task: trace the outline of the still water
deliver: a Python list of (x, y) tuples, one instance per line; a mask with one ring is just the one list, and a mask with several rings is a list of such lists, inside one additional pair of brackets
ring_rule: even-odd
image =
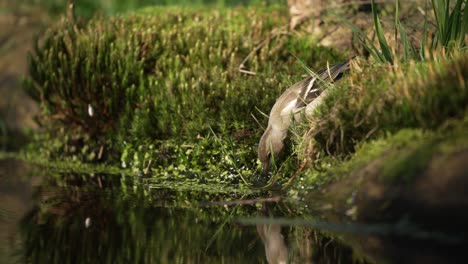
[[(355, 231), (349, 232), (350, 227), (323, 222), (310, 226), (308, 220), (312, 217), (304, 214), (305, 206), (272, 199), (276, 203), (258, 197), (268, 197), (269, 193), (245, 194), (230, 192), (179, 191), (169, 188), (149, 188), (144, 182), (120, 175), (88, 175), (69, 172), (65, 173), (37, 167), (13, 160), (2, 160), (0, 166), (0, 263), (449, 263), (462, 262), (459, 257), (447, 248), (458, 248), (465, 243), (462, 237), (444, 241), (431, 238), (429, 242), (415, 247), (413, 240), (403, 239), (380, 229), (353, 226)], [(294, 222), (280, 221), (286, 219), (302, 219)], [(244, 202), (223, 203), (235, 200)], [(433, 245), (444, 245), (441, 249)]]

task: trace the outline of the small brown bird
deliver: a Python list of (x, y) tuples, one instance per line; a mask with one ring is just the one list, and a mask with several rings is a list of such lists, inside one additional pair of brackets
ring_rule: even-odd
[(304, 109), (306, 114), (310, 114), (323, 99), (326, 95), (326, 89), (324, 92), (322, 82), (332, 82), (341, 78), (342, 73), (348, 69), (352, 58), (342, 63), (334, 65), (328, 68), (318, 71), (316, 76), (311, 76), (303, 80), (296, 83), (289, 88), (281, 95), (272, 108), (269, 117), (268, 127), (263, 134), (260, 140), (258, 148), (258, 158), (262, 164), (264, 172), (269, 172), (273, 160), (277, 160), (284, 147), (284, 140), (286, 137), (293, 118), (297, 123), (301, 119)]

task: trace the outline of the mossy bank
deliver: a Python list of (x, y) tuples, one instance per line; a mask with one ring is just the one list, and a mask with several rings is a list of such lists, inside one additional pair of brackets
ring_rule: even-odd
[[(467, 206), (465, 190), (467, 185), (468, 117), (468, 54), (463, 50), (449, 54), (435, 51), (419, 62), (396, 62), (392, 66), (376, 62), (361, 56), (354, 61), (348, 74), (331, 87), (332, 91), (313, 116), (292, 128), (289, 156), (271, 176), (262, 175), (257, 159), (257, 143), (267, 121), (265, 114), (284, 90), (307, 74), (304, 64), (313, 70), (348, 59), (354, 53), (320, 46), (306, 26), (288, 32), (286, 9), (258, 8), (215, 9), (151, 8), (115, 17), (98, 17), (71, 25), (64, 19), (39, 36), (36, 49), (30, 56), (30, 73), (24, 85), (29, 94), (41, 104), (41, 114), (37, 119), (42, 131), (28, 133), (30, 142), (17, 154), (0, 154), (0, 157), (20, 157), (31, 162), (54, 168), (73, 180), (75, 173), (91, 174), (90, 184), (95, 181), (100, 189), (105, 175), (121, 174), (123, 179), (143, 188), (148, 203), (160, 202), (159, 197), (149, 200), (159, 188), (195, 193), (181, 200), (196, 200), (199, 192), (207, 195), (204, 199), (253, 199), (271, 194), (265, 191), (280, 190), (281, 199), (288, 199), (284, 216), (307, 218), (319, 216), (332, 223), (409, 223), (423, 230), (432, 230), (456, 239), (460, 233), (466, 237)], [(358, 244), (364, 251), (374, 252), (392, 248), (388, 238), (377, 235)], [(431, 237), (433, 233), (414, 232), (395, 235), (406, 242)], [(449, 244), (451, 250), (465, 247), (467, 242)], [(379, 262), (370, 253), (365, 258)], [(342, 239), (354, 242), (353, 236)], [(433, 245), (440, 246), (438, 239)]]
[[(25, 85), (30, 94), (41, 103), (42, 115), (38, 118), (46, 132), (34, 135), (33, 141), (24, 151), (26, 157), (81, 163), (103, 163), (114, 168), (131, 169), (133, 175), (148, 176), (150, 182), (172, 181), (202, 184), (220, 183), (229, 186), (248, 186), (261, 176), (256, 158), (256, 146), (267, 119), (260, 112), (268, 112), (278, 96), (291, 84), (301, 79), (306, 72), (299, 60), (312, 69), (319, 69), (330, 63), (340, 62), (351, 55), (317, 45), (312, 35), (287, 31), (287, 17), (285, 10), (272, 8), (205, 10), (185, 10), (178, 8), (151, 8), (120, 16), (94, 19), (74, 25), (64, 22), (57, 24), (42, 36), (30, 61), (31, 74)], [(294, 176), (290, 195), (298, 192), (319, 193), (336, 184), (348, 182), (362, 168), (378, 162), (378, 174), (384, 185), (397, 188), (425, 177), (427, 168), (441, 162), (432, 160), (436, 157), (466, 151), (466, 115), (468, 103), (468, 56), (462, 51), (448, 56), (435, 53), (424, 62), (388, 66), (359, 59), (352, 66), (349, 75), (335, 85), (331, 94), (310, 120), (293, 128), (291, 156), (272, 178), (280, 184), (271, 186), (277, 188)], [(355, 191), (367, 191), (366, 183), (375, 178), (361, 176), (363, 180), (356, 181), (351, 192), (347, 188), (334, 192), (343, 210), (356, 219)], [(240, 71), (239, 67), (248, 56), (244, 66), (251, 74)]]
[[(220, 172), (232, 171), (242, 167), (251, 170), (257, 170), (255, 144), (267, 119), (260, 112), (267, 112), (283, 89), (301, 78), (305, 72), (297, 58), (316, 70), (328, 61), (338, 62), (347, 56), (332, 49), (315, 46), (312, 38), (304, 36), (300, 37), (288, 33), (283, 26), (287, 24), (287, 16), (284, 10), (276, 9), (257, 10), (244, 8), (215, 10), (182, 10), (178, 8), (152, 8), (122, 16), (93, 19), (86, 23), (72, 26), (64, 22), (53, 27), (41, 37), (40, 44), (31, 58), (31, 76), (25, 83), (31, 95), (39, 101), (43, 110), (39, 122), (49, 131), (36, 141), (48, 142), (39, 147), (42, 156), (51, 158), (66, 157), (86, 162), (99, 161), (143, 171), (156, 171), (153, 177), (158, 177), (160, 168), (166, 172), (169, 166), (199, 174), (202, 169), (215, 175)], [(243, 65), (256, 75), (242, 73), (238, 67), (250, 53), (250, 59)], [(256, 50), (258, 44), (267, 41), (260, 49)]]

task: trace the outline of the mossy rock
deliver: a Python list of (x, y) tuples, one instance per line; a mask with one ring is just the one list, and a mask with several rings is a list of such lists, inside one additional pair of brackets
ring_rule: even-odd
[[(468, 216), (459, 213), (466, 205), (467, 198), (465, 189), (468, 184), (466, 159), (468, 154), (467, 118), (463, 120), (449, 120), (445, 126), (450, 130), (441, 129), (434, 131), (425, 131), (421, 129), (404, 129), (392, 135), (388, 135), (361, 145), (349, 160), (331, 163), (327, 169), (321, 172), (313, 171), (306, 172), (302, 185), (306, 185), (309, 193), (307, 198), (316, 208), (321, 208), (325, 205), (333, 209), (340, 215), (345, 215), (356, 221), (365, 222), (396, 222), (405, 217), (409, 217), (423, 226), (434, 227), (450, 231), (454, 231), (451, 226), (446, 226), (443, 218), (450, 215), (466, 220)], [(457, 220), (458, 225), (462, 222)]]

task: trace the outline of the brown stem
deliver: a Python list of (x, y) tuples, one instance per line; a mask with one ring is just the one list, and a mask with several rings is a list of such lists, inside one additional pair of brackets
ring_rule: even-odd
[(75, 22), (75, 0), (67, 0), (67, 18), (73, 25)]

